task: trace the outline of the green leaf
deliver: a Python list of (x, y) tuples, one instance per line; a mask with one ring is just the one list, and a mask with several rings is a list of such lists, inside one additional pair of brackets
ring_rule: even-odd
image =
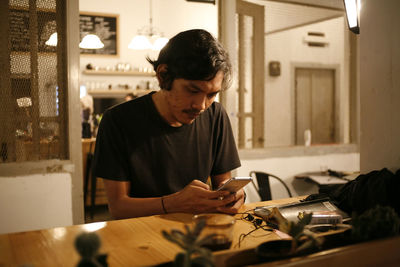
[(203, 247), (198, 247), (196, 250), (197, 253), (203, 257), (210, 259), (212, 259), (213, 255), (212, 257), (212, 251), (207, 248)]
[(205, 226), (206, 224), (206, 220), (204, 219), (202, 219), (198, 221), (195, 225), (193, 231), (193, 235), (197, 237), (198, 237)]
[(217, 234), (213, 233), (215, 234), (210, 234), (202, 238), (196, 242), (196, 245), (200, 246), (204, 246), (203, 245), (211, 242), (212, 240)]
[(308, 225), (311, 221), (312, 217), (312, 213), (306, 213), (304, 212), (298, 222), (296, 223), (291, 222), (291, 223), (289, 231), (289, 235), (290, 235), (295, 238), (297, 238), (298, 235), (302, 233), (306, 225)]
[[(200, 246), (202, 244), (209, 242), (213, 238), (215, 234), (212, 234), (198, 240), (201, 232), (205, 225), (205, 219), (196, 223), (191, 229), (189, 226), (185, 225), (186, 234), (179, 230), (173, 229), (169, 232), (162, 230), (162, 234), (167, 240), (176, 244), (182, 248), (185, 252), (178, 253), (175, 258), (175, 266), (191, 266), (191, 263), (195, 262), (199, 266), (213, 266), (212, 259), (212, 252), (209, 250)], [(191, 258), (192, 254), (198, 255), (197, 260), (192, 261), (193, 259)]]
[(182, 248), (185, 249), (187, 248), (187, 244), (183, 241), (185, 241), (180, 235), (175, 233), (175, 235), (172, 234), (172, 230), (171, 233), (171, 234), (167, 232), (164, 230), (162, 230), (162, 233), (165, 238), (171, 242), (172, 242), (176, 244)]
[(193, 235), (193, 233), (188, 225), (185, 224), (184, 226), (186, 231), (186, 234), (189, 235)]
[(196, 266), (208, 267), (212, 267), (214, 266), (213, 262), (208, 259), (209, 258), (201, 257), (197, 257), (193, 259), (192, 260), (192, 264)]
[(191, 267), (191, 265), (190, 256), (186, 253), (181, 252), (177, 254), (174, 261), (175, 266), (180, 267)]

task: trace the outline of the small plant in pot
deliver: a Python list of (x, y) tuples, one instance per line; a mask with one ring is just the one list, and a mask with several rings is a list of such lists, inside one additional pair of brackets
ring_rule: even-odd
[(352, 223), (353, 228), (352, 229), (351, 237), (354, 242), (360, 242), (389, 237), (396, 236), (400, 234), (400, 219), (398, 215), (395, 210), (391, 207), (387, 206), (382, 206), (378, 205), (360, 214), (353, 214)]
[(308, 253), (316, 250), (320, 248), (323, 242), (323, 239), (318, 237), (312, 232), (305, 228), (311, 221), (312, 217), (312, 213), (303, 213), (298, 222), (290, 221), (283, 217), (277, 208), (273, 208), (269, 218), (272, 221), (276, 222), (280, 231), (289, 235), (291, 239), (274, 240), (266, 242), (257, 247), (256, 251), (261, 257), (271, 259), (284, 258)]
[(176, 244), (183, 249), (183, 252), (178, 253), (175, 258), (174, 262), (174, 266), (190, 267), (194, 266), (205, 267), (210, 267), (214, 266), (212, 253), (209, 249), (202, 247), (202, 246), (210, 241), (214, 237), (214, 233), (201, 238), (200, 239), (200, 234), (206, 224), (206, 220), (200, 220), (194, 225), (192, 229), (187, 225), (185, 225), (185, 233), (179, 230), (173, 229), (169, 232), (163, 230), (162, 235), (168, 240)]

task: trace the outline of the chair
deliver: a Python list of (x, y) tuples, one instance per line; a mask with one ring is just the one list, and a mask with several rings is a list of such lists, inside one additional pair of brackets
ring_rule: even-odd
[(92, 169), (94, 153), (94, 141), (91, 141), (90, 144), (89, 151), (87, 152), (86, 159), (86, 167), (84, 181), (84, 205), (86, 206), (87, 199), (88, 195), (89, 183), (90, 181), (90, 218), (93, 219), (94, 211), (96, 204), (95, 205), (96, 191), (97, 179), (95, 178), (97, 177), (92, 174)]
[(280, 178), (272, 174), (264, 172), (256, 171), (251, 171), (249, 175), (249, 176), (253, 177), (253, 173), (257, 181), (258, 185), (257, 187), (253, 180), (252, 181), (253, 186), (254, 186), (258, 193), (262, 201), (272, 200), (271, 192), (270, 183), (270, 177), (271, 177), (279, 181), (285, 188), (290, 198), (291, 196), (292, 198), (292, 194), (290, 190), (284, 181)]

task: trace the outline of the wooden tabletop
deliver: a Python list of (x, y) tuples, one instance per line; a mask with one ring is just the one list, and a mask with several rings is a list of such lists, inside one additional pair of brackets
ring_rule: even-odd
[[(103, 222), (33, 231), (0, 235), (0, 266), (20, 266), (25, 264), (32, 266), (76, 266), (80, 258), (74, 247), (74, 241), (77, 235), (84, 231), (96, 231), (102, 240), (101, 253), (107, 253), (109, 266), (133, 266), (154, 265), (173, 260), (176, 254), (181, 251), (179, 247), (163, 238), (161, 234), (161, 230), (179, 229), (183, 230), (185, 224), (192, 224), (192, 214), (171, 214)], [(281, 238), (273, 232), (268, 232), (260, 229), (245, 238), (238, 247), (239, 234), (250, 232), (254, 228), (253, 224), (241, 219), (242, 215), (238, 214), (234, 230), (234, 238), (231, 250), (254, 247), (265, 241)], [(297, 201), (301, 198), (293, 198), (248, 204), (242, 207), (242, 211), (246, 211), (262, 205), (271, 205), (288, 203)]]

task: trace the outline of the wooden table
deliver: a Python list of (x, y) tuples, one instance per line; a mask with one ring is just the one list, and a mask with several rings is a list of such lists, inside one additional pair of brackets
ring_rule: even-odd
[[(166, 214), (168, 215), (153, 216), (88, 224), (34, 231), (0, 235), (0, 266), (20, 266), (24, 264), (31, 264), (35, 266), (75, 266), (79, 260), (79, 256), (73, 246), (75, 238), (81, 232), (91, 228), (103, 227), (97, 230), (102, 242), (101, 252), (107, 253), (109, 266), (133, 266), (154, 265), (172, 260), (181, 249), (161, 236), (161, 230), (183, 229), (184, 225), (191, 223), (192, 214)], [(254, 234), (245, 238), (241, 244), (241, 248), (253, 247), (267, 240), (280, 238), (275, 234), (258, 229)], [(237, 246), (239, 235), (255, 228), (249, 221), (240, 220), (241, 215), (236, 215), (237, 220), (234, 230), (234, 238), (232, 247)], [(284, 199), (266, 202), (270, 204), (278, 204), (292, 202), (299, 199)], [(243, 206), (243, 211), (262, 205), (260, 202)]]
[[(79, 262), (79, 257), (73, 246), (76, 236), (83, 231), (96, 230), (102, 241), (101, 253), (108, 253), (108, 263), (110, 267), (123, 266), (149, 266), (171, 261), (180, 250), (175, 244), (169, 242), (162, 237), (160, 230), (183, 229), (184, 225), (191, 223), (192, 214), (167, 214), (169, 215), (154, 216), (112, 221), (34, 231), (0, 235), (0, 266), (21, 266), (25, 264), (31, 266), (75, 266)], [(283, 265), (309, 266), (396, 266), (400, 261), (400, 236), (396, 238), (381, 240), (318, 252), (307, 256), (288, 259), (272, 263), (263, 263), (259, 266)], [(241, 248), (236, 248), (240, 233), (246, 233), (255, 228), (251, 223), (240, 219), (240, 215), (236, 215), (237, 219), (234, 232), (233, 248), (215, 253), (216, 262), (217, 266), (226, 266), (227, 262), (233, 263), (231, 257), (252, 252), (254, 247), (263, 242), (280, 238), (277, 234), (260, 230), (255, 231), (241, 242)], [(243, 211), (262, 205), (271, 205), (288, 203), (298, 201), (300, 197), (294, 198), (270, 201), (250, 204), (243, 206)]]

